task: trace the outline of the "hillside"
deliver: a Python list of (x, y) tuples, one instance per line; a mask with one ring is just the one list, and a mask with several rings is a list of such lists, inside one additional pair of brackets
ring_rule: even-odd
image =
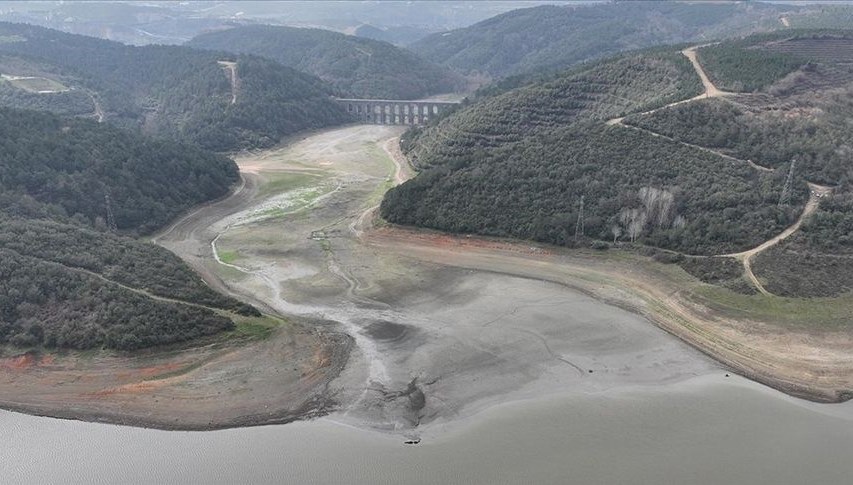
[[(813, 183), (832, 188), (832, 195), (821, 199), (820, 205), (798, 234), (757, 257), (754, 263), (755, 274), (764, 280), (768, 292), (786, 296), (833, 296), (853, 290), (853, 261), (849, 257), (853, 252), (853, 189), (850, 176), (853, 139), (849, 126), (853, 108), (853, 31), (797, 31), (781, 34), (758, 36), (699, 49), (699, 56), (709, 65), (708, 76), (735, 92), (724, 98), (683, 105), (643, 116), (626, 118), (627, 123), (686, 142), (707, 147), (781, 171), (792, 168), (796, 176)], [(767, 58), (766, 64), (754, 61)]]
[[(121, 235), (150, 232), (194, 205), (224, 195), (237, 179), (236, 165), (224, 157), (173, 142), (151, 140), (141, 136), (89, 120), (65, 119), (48, 114), (1, 108), (0, 117), (0, 231), (0, 343), (27, 348), (43, 346), (82, 349), (102, 347), (125, 350), (179, 342), (233, 328), (233, 322), (208, 307), (250, 314), (256, 310), (211, 290), (180, 259), (160, 247)], [(111, 212), (120, 233), (108, 232)]]
[(619, 52), (662, 44), (712, 39), (784, 27), (779, 17), (803, 9), (795, 6), (747, 2), (694, 3), (688, 2), (616, 2), (595, 5), (561, 6), (543, 6), (512, 11), (486, 20), (466, 28), (431, 35), (411, 45), (412, 50), (426, 58), (465, 72), (476, 71), (499, 77), (535, 71), (551, 71), (565, 68), (581, 62), (602, 57)]
[[(205, 148), (221, 151), (272, 145), (282, 137), (299, 131), (344, 123), (349, 117), (329, 98), (333, 91), (318, 79), (262, 58), (211, 52), (176, 46), (154, 46), (138, 47), (21, 24), (0, 23), (0, 67), (5, 75), (44, 79), (68, 90), (61, 93), (26, 93), (8, 94), (9, 89), (0, 89), (0, 101), (11, 107), (48, 109), (63, 114), (79, 114), (87, 97), (91, 115), (124, 127), (142, 130), (146, 133), (196, 143)], [(232, 77), (230, 66), (234, 66), (236, 77)]]
[(330, 84), (346, 96), (387, 99), (416, 99), (439, 93), (450, 92), (462, 86), (462, 79), (447, 69), (425, 60), (410, 52), (385, 42), (342, 34), (326, 30), (257, 25), (241, 27), (199, 35), (185, 45), (193, 47), (243, 54), (253, 54), (274, 60), (282, 64), (317, 76)]
[[(652, 50), (640, 55), (621, 56), (608, 61), (583, 66), (550, 79), (508, 92), (498, 90), (481, 97), (475, 105), (457, 112), (427, 130), (409, 132), (404, 138), (403, 142), (410, 158), (418, 167), (424, 168), (444, 161), (456, 155), (455, 151), (524, 141), (525, 136), (582, 121), (603, 120), (657, 107), (670, 102), (694, 96), (701, 92), (701, 84), (695, 76), (688, 60), (676, 52)], [(412, 134), (417, 137), (417, 143), (406, 146)]]
[[(452, 231), (531, 239), (562, 245), (589, 244), (589, 240), (634, 242), (687, 255), (726, 255), (758, 246), (792, 226), (801, 213), (806, 217), (798, 231), (769, 250), (749, 256), (760, 290), (787, 296), (833, 296), (853, 289), (853, 280), (847, 275), (831, 284), (821, 280), (822, 267), (847, 268), (840, 273), (853, 274), (849, 253), (853, 254), (853, 209), (849, 175), (853, 140), (847, 125), (853, 113), (853, 33), (800, 31), (758, 36), (697, 49), (711, 79), (749, 92), (721, 92), (666, 106), (672, 100), (689, 100), (696, 92), (697, 75), (676, 62), (678, 51), (648, 51), (619, 57), (563, 73), (553, 79), (482, 98), (432, 126), (408, 134), (402, 146), (422, 171), (416, 178), (389, 192), (382, 204), (382, 215), (391, 221)], [(756, 290), (743, 281), (738, 262), (725, 258), (688, 259), (676, 254), (668, 256), (702, 279), (747, 292)]]
[(199, 149), (168, 141), (152, 140), (120, 129), (86, 120), (71, 120), (36, 112), (0, 109), (0, 136), (3, 140), (0, 186), (4, 203), (1, 210), (6, 213), (77, 221), (93, 227), (103, 225), (105, 214), (104, 196), (110, 195), (117, 228), (123, 231), (145, 233), (163, 225), (177, 215), (198, 203), (225, 195), (229, 187), (238, 180), (237, 168), (231, 160)]

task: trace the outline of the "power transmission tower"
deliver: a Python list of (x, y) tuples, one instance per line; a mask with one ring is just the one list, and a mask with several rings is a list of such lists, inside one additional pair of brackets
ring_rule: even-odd
[(111, 198), (108, 192), (105, 193), (106, 219), (107, 226), (109, 231), (113, 232), (117, 232), (117, 227), (114, 215), (112, 208)]
[(583, 237), (584, 233), (584, 196), (582, 195), (580, 200), (580, 204), (578, 217), (576, 225), (575, 236), (576, 241), (581, 237)]
[(792, 160), (789, 170), (781, 195), (780, 194), (779, 206), (788, 205), (790, 202), (794, 173), (795, 173), (796, 160)]

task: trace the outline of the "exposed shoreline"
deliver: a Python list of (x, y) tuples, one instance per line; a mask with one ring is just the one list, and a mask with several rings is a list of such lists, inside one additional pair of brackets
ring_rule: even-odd
[(208, 424), (178, 423), (157, 419), (146, 418), (118, 413), (107, 413), (63, 410), (54, 408), (43, 409), (30, 405), (17, 405), (2, 403), (0, 409), (7, 411), (38, 417), (75, 421), (167, 431), (175, 431), (198, 432), (272, 425), (280, 425), (294, 422), (311, 420), (329, 415), (334, 410), (324, 406), (317, 408), (307, 408), (301, 412), (272, 413), (268, 415), (249, 415), (226, 422), (220, 422)]
[[(458, 245), (455, 250), (459, 256), (458, 261), (446, 262), (464, 267), (549, 281), (581, 292), (603, 303), (621, 308), (640, 316), (740, 375), (792, 396), (818, 403), (840, 403), (853, 399), (853, 386), (837, 385), (853, 380), (853, 361), (834, 371), (809, 362), (794, 360), (786, 363), (760, 359), (753, 354), (763, 351), (760, 347), (746, 348), (738, 341), (719, 332), (732, 330), (724, 324), (738, 323), (742, 325), (755, 322), (732, 322), (708, 309), (676, 298), (681, 290), (677, 281), (665, 282), (660, 273), (646, 271), (642, 264), (610, 265), (600, 260), (595, 252), (572, 250), (535, 243), (475, 236), (459, 236), (435, 231), (396, 226), (386, 226), (367, 237), (373, 237), (373, 243), (391, 250), (395, 244), (408, 254), (429, 259), (434, 259), (435, 239), (454, 239)], [(498, 256), (509, 262), (508, 268), (486, 268), (487, 261)], [(543, 266), (567, 261), (562, 270), (548, 271)], [(790, 332), (797, 338), (805, 340), (813, 336)], [(818, 353), (821, 347), (814, 344), (813, 349)], [(640, 273), (640, 278), (625, 275)], [(537, 254), (549, 253), (546, 259)]]
[[(817, 405), (788, 397), (746, 379), (716, 375), (650, 388), (623, 388), (597, 395), (565, 394), (498, 404), (471, 416), (433, 426), (423, 432), (420, 446), (407, 446), (399, 436), (342, 423), (334, 416), (287, 425), (232, 429), (207, 433), (175, 433), (86, 423), (54, 421), (0, 412), (14, 446), (4, 448), (3, 461), (24, 464), (10, 469), (12, 482), (32, 481), (51, 482), (119, 481), (131, 475), (146, 483), (221, 483), (248, 482), (368, 484), (405, 481), (409, 483), (519, 483), (525, 481), (560, 484), (568, 473), (580, 483), (696, 483), (698, 476), (702, 484), (729, 483), (805, 483), (820, 476), (819, 483), (842, 482), (852, 466), (844, 455), (851, 443), (849, 428), (853, 418), (849, 404), (838, 406)], [(662, 468), (656, 460), (663, 455), (680, 466)], [(801, 450), (810, 449), (823, 459), (816, 461)], [(132, 453), (115, 443), (132, 443)], [(648, 438), (648, 429), (654, 429), (656, 439)]]
[[(222, 345), (218, 348), (194, 347), (178, 351), (152, 351), (134, 356), (96, 357), (93, 376), (78, 358), (38, 363), (0, 382), (17, 399), (0, 400), (0, 408), (33, 415), (168, 430), (198, 431), (285, 423), (327, 415), (351, 405), (355, 390), (339, 389), (353, 386), (352, 375), (332, 388), (344, 371), (358, 373), (359, 362), (350, 370), (351, 350), (359, 349), (351, 335), (358, 327), (322, 322), (314, 318), (288, 317), (291, 303), (275, 295), (285, 287), (277, 273), (261, 275), (270, 281), (235, 285), (220, 278), (208, 242), (224, 232), (230, 216), (255, 204), (261, 182), (257, 172), (242, 173), (241, 185), (225, 198), (194, 208), (153, 238), (185, 259), (210, 285), (290, 320), (268, 341)], [(850, 400), (853, 360), (832, 367), (832, 354), (803, 363), (796, 353), (786, 353), (773, 329), (762, 323), (734, 321), (685, 296), (696, 280), (687, 280), (658, 263), (626, 253), (570, 250), (522, 241), (460, 236), (375, 223), (375, 207), (356, 197), (351, 203), (358, 211), (337, 222), (352, 232), (332, 245), (333, 280), (317, 280), (331, 288), (344, 282), (349, 286), (340, 294), (367, 306), (379, 306), (382, 286), (358, 279), (364, 275), (350, 274), (346, 267), (375, 252), (387, 257), (450, 268), (465, 268), (476, 272), (554, 283), (639, 316), (743, 376), (793, 396), (816, 402), (832, 403)], [(517, 399), (519, 393), (497, 387), (492, 394), (465, 402), (475, 414), (493, 405)], [(409, 172), (406, 162), (385, 137), (375, 143), (386, 151), (395, 165), (385, 183), (401, 183)], [(820, 355), (823, 335), (791, 333), (795, 347)], [(529, 398), (561, 392), (560, 388), (535, 387)], [(389, 382), (379, 388), (386, 395), (408, 396)], [(359, 142), (346, 133), (363, 133), (363, 128), (339, 129), (347, 144)], [(317, 251), (316, 243), (296, 237), (308, 250)], [(229, 400), (221, 401), (217, 392), (230, 389)], [(13, 390), (27, 390), (22, 401)], [(158, 399), (171, 399), (175, 404), (165, 405)], [(451, 415), (440, 415), (442, 421), (453, 420)], [(279, 358), (299, 365), (276, 363)], [(378, 184), (376, 176), (364, 183)], [(653, 380), (638, 387), (658, 385)], [(229, 375), (240, 371), (240, 378)]]

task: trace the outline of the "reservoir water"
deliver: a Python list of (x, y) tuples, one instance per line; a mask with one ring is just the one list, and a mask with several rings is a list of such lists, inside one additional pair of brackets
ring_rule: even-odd
[(171, 432), (50, 419), (0, 411), (4, 442), (0, 455), (0, 483), (254, 483), (345, 484), (504, 483), (651, 484), (674, 483), (707, 484), (761, 484), (848, 483), (853, 473), (853, 405), (817, 405), (797, 400), (746, 380), (721, 374), (701, 377), (665, 386), (628, 388), (592, 394), (571, 394), (495, 406), (459, 422), (432, 425), (422, 432), (420, 445), (403, 445), (399, 436), (353, 428), (336, 423), (334, 416), (309, 422), (209, 432)]

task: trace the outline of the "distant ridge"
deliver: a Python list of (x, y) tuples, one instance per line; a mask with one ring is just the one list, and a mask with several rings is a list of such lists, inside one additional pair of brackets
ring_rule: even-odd
[(500, 77), (538, 71), (552, 71), (566, 68), (578, 63), (625, 51), (657, 45), (732, 36), (785, 27), (779, 20), (783, 13), (801, 10), (798, 6), (751, 2), (726, 2), (716, 3), (627, 1), (592, 5), (544, 6), (516, 10), (496, 16), (465, 28), (431, 35), (411, 44), (410, 49), (426, 58), (464, 72), (474, 71)]
[(200, 35), (188, 42), (187, 46), (245, 54), (253, 54), (274, 60), (282, 64), (317, 76), (329, 83), (345, 96), (353, 97), (400, 99), (414, 99), (456, 90), (463, 86), (463, 80), (448, 69), (425, 60), (413, 53), (385, 42), (319, 29), (310, 29), (276, 26), (254, 25), (234, 28)]
[[(0, 35), (12, 41), (0, 42), (0, 71), (18, 75), (37, 74), (60, 82), (72, 88), (73, 93), (88, 93), (69, 110), (69, 101), (57, 98), (43, 106), (33, 106), (32, 97), (22, 101), (17, 97), (0, 97), (8, 106), (46, 109), (66, 114), (78, 114), (80, 103), (88, 102), (93, 113), (97, 102), (106, 122), (160, 136), (189, 141), (209, 149), (224, 151), (273, 145), (283, 136), (307, 129), (313, 129), (344, 123), (350, 119), (331, 99), (332, 89), (317, 78), (259, 57), (205, 51), (179, 46), (149, 46), (139, 47), (22, 24), (0, 23)], [(224, 60), (233, 62), (239, 79), (239, 95), (234, 103), (230, 73), (219, 63)]]

